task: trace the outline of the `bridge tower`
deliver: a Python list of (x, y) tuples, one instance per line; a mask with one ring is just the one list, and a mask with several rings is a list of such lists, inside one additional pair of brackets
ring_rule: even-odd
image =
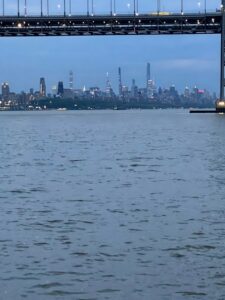
[(225, 112), (225, 70), (225, 0), (222, 0), (221, 3), (221, 12), (222, 16), (221, 21), (221, 60), (220, 65), (221, 63), (220, 78), (220, 99), (216, 101), (216, 108), (217, 112)]

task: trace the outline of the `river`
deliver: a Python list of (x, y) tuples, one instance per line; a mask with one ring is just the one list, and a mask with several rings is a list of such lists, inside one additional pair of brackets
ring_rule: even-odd
[(192, 115), (186, 110), (136, 110), (132, 111), (72, 111), (0, 112), (0, 299), (5, 300), (23, 299), (42, 300), (58, 299), (93, 300), (111, 299), (115, 300), (179, 300), (184, 299), (225, 300), (225, 116), (213, 114)]

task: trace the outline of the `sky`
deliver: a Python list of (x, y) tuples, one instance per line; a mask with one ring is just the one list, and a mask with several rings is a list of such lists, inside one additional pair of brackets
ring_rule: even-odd
[[(170, 36), (128, 36), (88, 37), (31, 37), (1, 38), (0, 77), (0, 82), (9, 81), (11, 90), (18, 92), (23, 90), (27, 91), (31, 87), (38, 89), (40, 77), (45, 77), (48, 91), (61, 80), (68, 86), (70, 69), (74, 72), (74, 87), (78, 88), (94, 86), (98, 86), (104, 89), (106, 84), (106, 75), (108, 71), (113, 88), (117, 91), (118, 87), (118, 67), (121, 67), (123, 84), (130, 86), (133, 78), (139, 87), (145, 86), (146, 78), (146, 63), (151, 62), (151, 74), (157, 86), (166, 87), (174, 84), (180, 92), (187, 86), (192, 87), (196, 85), (200, 88), (205, 88), (212, 92), (219, 92), (220, 38), (216, 35), (180, 35)], [(204, 10), (204, 1), (184, 0), (184, 10), (189, 11)], [(161, 10), (175, 12), (179, 7), (180, 0), (162, 0)], [(156, 0), (139, 0), (139, 12), (155, 11)], [(133, 10), (132, 1), (122, 0), (116, 0), (117, 13), (121, 12), (126, 13)], [(94, 13), (106, 13), (109, 6), (109, 0), (94, 0)], [(50, 0), (50, 13), (59, 14), (63, 12), (62, 5), (64, 0)], [(72, 0), (72, 13), (84, 13), (86, 8), (84, 0)], [(16, 0), (6, 0), (5, 14), (15, 14)], [(37, 14), (39, 9), (37, 0), (27, 0), (29, 14)], [(215, 11), (220, 5), (220, 1), (214, 0), (207, 0), (207, 9)], [(24, 1), (21, 0), (21, 15), (23, 11)], [(67, 0), (67, 8), (69, 1)]]

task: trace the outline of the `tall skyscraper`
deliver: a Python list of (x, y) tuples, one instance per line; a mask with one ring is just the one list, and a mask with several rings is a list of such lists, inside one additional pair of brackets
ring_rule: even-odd
[(40, 95), (41, 97), (45, 97), (46, 95), (46, 89), (45, 78), (41, 77), (43, 78), (40, 78)]
[(148, 84), (151, 79), (151, 68), (150, 63), (147, 63), (147, 72), (146, 76), (147, 74), (146, 81), (146, 86), (148, 89)]
[(137, 91), (135, 79), (132, 79), (131, 93), (132, 98), (133, 97), (136, 97), (136, 89)]
[(52, 93), (54, 97), (57, 95), (58, 89), (57, 85), (53, 85), (55, 86), (52, 86)]
[(69, 89), (72, 90), (74, 89), (74, 76), (73, 71), (70, 71), (69, 74)]
[(9, 101), (9, 97), (10, 91), (9, 84), (7, 82), (3, 82), (5, 83), (2, 83), (2, 99), (7, 101), (8, 99)]
[(119, 96), (122, 96), (122, 78), (121, 69), (120, 66), (118, 70), (119, 80)]
[(184, 96), (188, 98), (190, 96), (190, 92), (189, 87), (185, 87), (184, 94)]
[(149, 80), (148, 82), (147, 91), (147, 98), (150, 99), (154, 99), (154, 95), (156, 92), (156, 86), (154, 81), (153, 80)]
[(109, 77), (109, 73), (107, 71), (106, 78), (106, 93), (110, 98), (113, 94), (113, 91), (111, 85)]
[(64, 86), (62, 81), (59, 81), (58, 84), (58, 90), (57, 94), (60, 96), (63, 96), (64, 92)]

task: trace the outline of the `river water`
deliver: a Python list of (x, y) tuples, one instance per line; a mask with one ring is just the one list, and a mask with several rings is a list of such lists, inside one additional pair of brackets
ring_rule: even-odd
[(198, 299), (225, 300), (225, 117), (220, 115), (190, 115), (187, 110), (173, 110), (141, 111), (134, 111), (30, 112), (5, 112), (0, 114), (0, 300), (28, 299), (37, 300), (62, 299), (165, 300)]

